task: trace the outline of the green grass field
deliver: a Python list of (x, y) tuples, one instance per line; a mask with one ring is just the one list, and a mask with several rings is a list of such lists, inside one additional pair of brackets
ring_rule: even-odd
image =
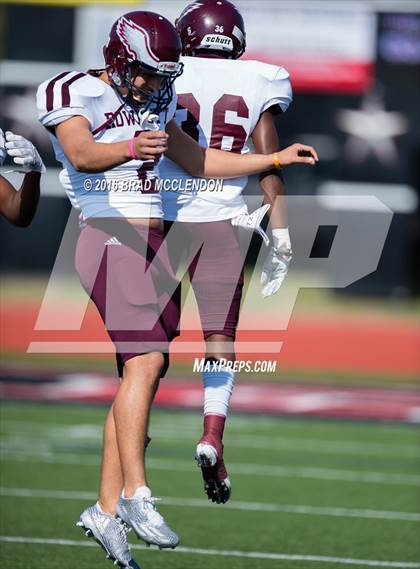
[[(154, 411), (151, 432), (153, 439), (148, 455), (150, 483), (154, 494), (163, 498), (160, 510), (181, 537), (181, 545), (174, 553), (144, 548), (130, 535), (134, 556), (144, 569), (307, 569), (325, 569), (337, 567), (420, 567), (419, 542), (419, 433), (411, 426), (232, 415), (226, 437), (226, 459), (233, 485), (233, 499), (225, 506), (209, 504), (202, 491), (201, 476), (192, 459), (194, 444), (200, 433), (200, 415), (193, 413)], [(101, 447), (101, 425), (106, 411), (104, 407), (41, 405), (8, 403), (3, 405), (1, 413), (2, 452), (0, 566), (4, 569), (96, 569), (112, 566), (98, 546), (73, 525), (81, 510), (95, 500)]]

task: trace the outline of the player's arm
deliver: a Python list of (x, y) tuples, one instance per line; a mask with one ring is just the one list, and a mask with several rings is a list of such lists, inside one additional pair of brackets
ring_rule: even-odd
[[(202, 148), (187, 134), (180, 129), (173, 119), (167, 124), (168, 142), (168, 149), (165, 155), (178, 164), (192, 176), (210, 178), (234, 178), (246, 175), (258, 174), (274, 167), (274, 155), (253, 154), (243, 155), (210, 148)], [(316, 152), (313, 148), (305, 145), (295, 144), (281, 151), (276, 150), (281, 167), (296, 163), (300, 163), (313, 165), (318, 159)], [(301, 156), (302, 152), (307, 152), (309, 156)]]
[(3, 163), (7, 153), (13, 159), (14, 165), (14, 170), (24, 174), (23, 181), (19, 190), (17, 192), (14, 188), (4, 177), (0, 176), (0, 212), (9, 221), (16, 226), (27, 227), (31, 222), (35, 214), (39, 200), (40, 192), (40, 182), (41, 174), (45, 171), (45, 167), (41, 158), (35, 146), (28, 140), (21, 136), (9, 131), (4, 135), (0, 129), (0, 163)]
[[(268, 212), (272, 229), (288, 228), (287, 214), (284, 196), (284, 185), (280, 170), (272, 169), (264, 172), (259, 175), (260, 188), (264, 196), (264, 203), (271, 206)], [(263, 112), (252, 134), (252, 138), (256, 153), (269, 155), (275, 152), (279, 147), (279, 142), (278, 135), (275, 125), (273, 109), (269, 109)]]
[[(271, 206), (268, 212), (272, 229), (272, 246), (265, 260), (260, 280), (262, 287), (262, 295), (267, 298), (277, 292), (287, 276), (290, 262), (292, 258), (291, 244), (288, 227), (286, 206), (284, 196), (284, 185), (279, 171), (270, 170), (260, 174), (260, 185), (264, 198), (265, 203)], [(256, 152), (271, 154), (279, 145), (278, 135), (275, 126), (274, 117), (275, 107), (263, 112), (253, 132), (252, 137)]]
[(113, 168), (133, 159), (133, 152), (136, 159), (144, 161), (157, 159), (167, 148), (167, 133), (160, 131), (144, 131), (132, 141), (130, 149), (130, 141), (124, 141), (113, 143), (104, 143), (96, 142), (92, 134), (89, 121), (83, 116), (74, 116), (56, 125), (55, 133), (65, 154), (76, 170), (89, 173), (102, 172)]
[(35, 214), (39, 200), (40, 192), (40, 182), (41, 174), (38, 172), (30, 172), (25, 175), (19, 191), (16, 191), (12, 185), (2, 176), (0, 176), (0, 213), (10, 222), (14, 225), (20, 227), (25, 227), (29, 226)]

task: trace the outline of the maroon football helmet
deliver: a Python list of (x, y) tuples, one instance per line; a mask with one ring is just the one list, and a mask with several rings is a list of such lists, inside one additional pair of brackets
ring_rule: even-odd
[[(111, 29), (108, 43), (104, 48), (104, 56), (107, 73), (112, 85), (116, 87), (125, 87), (130, 91), (126, 101), (135, 106), (139, 105), (132, 95), (139, 95), (145, 102), (145, 106), (158, 113), (166, 109), (172, 99), (172, 86), (175, 79), (182, 73), (183, 64), (179, 62), (182, 46), (178, 33), (172, 24), (165, 18), (157, 13), (144, 11), (133, 11), (123, 15), (114, 23)], [(134, 81), (137, 75), (143, 73), (165, 77), (159, 92), (150, 92), (135, 86)]]
[(227, 0), (202, 0), (190, 4), (184, 9), (175, 24), (181, 38), (183, 50), (183, 55), (195, 55), (201, 52), (218, 53), (233, 59), (237, 59), (244, 53), (246, 45), (246, 36), (243, 18), (237, 8)]

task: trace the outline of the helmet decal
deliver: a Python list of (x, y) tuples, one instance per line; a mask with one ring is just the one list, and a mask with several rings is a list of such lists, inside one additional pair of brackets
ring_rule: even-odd
[(216, 47), (215, 48), (229, 51), (233, 51), (233, 42), (232, 38), (224, 35), (218, 34), (206, 34), (203, 39), (199, 47), (210, 48)]
[(201, 6), (204, 4), (201, 2), (195, 2), (185, 7), (180, 16), (180, 18), (181, 18), (192, 12), (197, 9), (202, 7)]
[(133, 60), (141, 61), (141, 57), (135, 50), (135, 46), (144, 43), (148, 54), (154, 61), (158, 62), (159, 60), (152, 51), (150, 45), (150, 40), (148, 32), (143, 28), (131, 20), (128, 19), (123, 16), (118, 20), (116, 32), (124, 45), (129, 55), (133, 57)]
[(232, 33), (240, 42), (244, 42), (244, 34), (241, 29), (237, 26), (235, 25), (233, 28)]

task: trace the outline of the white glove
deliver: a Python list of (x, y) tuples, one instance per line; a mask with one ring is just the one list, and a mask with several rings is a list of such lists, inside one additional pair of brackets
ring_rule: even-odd
[(3, 132), (0, 128), (0, 166), (2, 166), (6, 156), (5, 140)]
[(44, 173), (46, 170), (45, 166), (37, 150), (33, 144), (22, 136), (14, 134), (8, 130), (6, 133), (6, 149), (9, 156), (13, 157), (14, 163), (20, 166), (20, 167), (17, 171), (24, 173), (33, 172), (37, 172)]
[(270, 245), (270, 240), (268, 236), (261, 226), (261, 223), (266, 213), (271, 206), (267, 204), (256, 210), (250, 214), (242, 214), (237, 216), (231, 220), (231, 224), (257, 233), (262, 237), (266, 246)]
[(288, 229), (272, 229), (273, 239), (273, 245), (264, 263), (260, 280), (262, 287), (262, 296), (265, 298), (275, 294), (281, 286), (288, 272), (290, 263), (292, 258), (292, 253), (290, 239)]

